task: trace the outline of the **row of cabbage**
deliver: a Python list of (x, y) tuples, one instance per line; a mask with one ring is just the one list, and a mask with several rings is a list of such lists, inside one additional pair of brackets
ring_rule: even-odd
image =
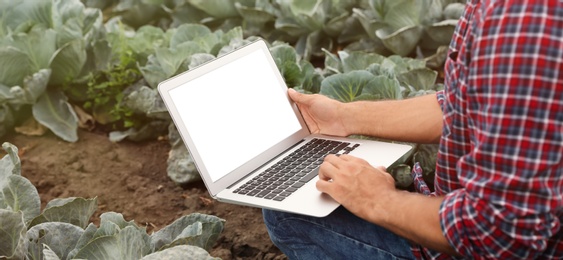
[[(395, 1), (373, 0), (244, 0), (225, 1), (183, 0), (95, 1), (63, 0), (0, 0), (0, 137), (17, 126), (26, 125), (30, 121), (38, 128), (45, 127), (62, 139), (71, 142), (78, 140), (77, 129), (94, 124), (112, 127), (111, 140), (118, 141), (128, 138), (135, 141), (151, 139), (168, 133), (172, 148), (169, 158), (168, 174), (176, 183), (183, 184), (198, 180), (199, 176), (155, 89), (159, 82), (231, 51), (259, 37), (268, 39), (272, 53), (289, 87), (308, 93), (320, 93), (345, 102), (356, 100), (401, 99), (433, 92), (441, 87), (436, 81), (437, 71), (445, 54), (443, 50), (462, 7), (457, 1), (439, 0), (399, 0)], [(408, 186), (413, 155), (417, 161), (424, 161), (423, 168), (430, 177), (433, 171), (433, 146), (418, 146), (415, 153), (393, 170), (400, 186)], [(409, 39), (413, 40), (409, 47), (399, 47)], [(429, 49), (433, 55), (423, 55)]]
[(289, 42), (296, 47), (299, 54), (308, 59), (312, 56), (324, 56), (322, 49), (333, 50), (337, 48), (343, 48), (388, 54), (408, 55), (413, 53), (417, 47), (426, 53), (435, 51), (438, 47), (449, 42), (452, 31), (463, 8), (463, 1), (453, 0), (423, 1), (403, 0), (390, 1), (380, 0), (305, 0), (301, 1), (287, 0), (122, 0), (116, 5), (114, 1), (104, 0), (85, 0), (86, 5), (104, 9), (110, 13), (121, 17), (124, 22), (132, 26), (137, 27), (149, 24), (173, 27), (187, 23), (201, 23), (213, 29), (229, 30), (235, 26), (243, 26), (245, 36), (259, 35), (270, 41), (280, 41)]
[(154, 233), (148, 234), (145, 227), (140, 227), (133, 221), (126, 221), (121, 213), (106, 212), (101, 215), (99, 226), (88, 222), (97, 208), (97, 198), (57, 198), (47, 203), (45, 209), (41, 211), (41, 202), (37, 190), (30, 181), (21, 175), (21, 165), (17, 147), (5, 142), (2, 146), (7, 153), (0, 161), (0, 259), (43, 259), (47, 260), (86, 259), (200, 259), (217, 259), (210, 256), (208, 251), (213, 247), (224, 227), (224, 220), (213, 216), (195, 213), (181, 217), (169, 225)]

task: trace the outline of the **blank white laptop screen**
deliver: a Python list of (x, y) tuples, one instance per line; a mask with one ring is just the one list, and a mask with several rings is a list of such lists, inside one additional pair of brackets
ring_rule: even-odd
[[(198, 148), (205, 166), (213, 183), (282, 140), (297, 132), (301, 127), (285, 94), (279, 95), (286, 89), (277, 79), (262, 50), (258, 50), (248, 55), (207, 73), (189, 82), (189, 87), (182, 86), (172, 89), (169, 93), (178, 110), (180, 116), (195, 144)], [(220, 101), (212, 104), (204, 102), (203, 96), (212, 96)], [(280, 88), (264, 87), (272, 84), (280, 86)]]

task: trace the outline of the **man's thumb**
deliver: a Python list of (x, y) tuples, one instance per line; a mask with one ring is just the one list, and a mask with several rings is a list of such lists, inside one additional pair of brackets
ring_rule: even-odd
[(302, 97), (301, 93), (298, 92), (292, 88), (289, 88), (288, 90), (288, 94), (293, 101), (299, 103), (301, 102)]

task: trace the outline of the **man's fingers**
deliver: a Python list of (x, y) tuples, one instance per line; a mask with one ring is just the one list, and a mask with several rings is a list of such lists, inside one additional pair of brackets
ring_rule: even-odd
[(335, 179), (340, 171), (349, 171), (348, 163), (357, 159), (356, 157), (347, 155), (338, 155), (330, 154), (325, 157), (324, 162), (320, 165), (319, 172), (319, 178), (326, 181)]
[(316, 187), (318, 191), (331, 195), (332, 191), (332, 184), (330, 181), (324, 180), (319, 179), (316, 183)]
[(319, 175), (318, 173), (319, 179), (326, 181), (332, 180), (334, 178), (335, 174), (338, 170), (333, 164), (326, 162), (325, 162), (321, 164), (319, 168)]
[(338, 168), (339, 168), (338, 165), (342, 164), (340, 163), (348, 162), (359, 163), (366, 160), (364, 160), (359, 158), (348, 154), (342, 154), (338, 155), (332, 154), (330, 154), (325, 157), (325, 161), (329, 162), (333, 164)]

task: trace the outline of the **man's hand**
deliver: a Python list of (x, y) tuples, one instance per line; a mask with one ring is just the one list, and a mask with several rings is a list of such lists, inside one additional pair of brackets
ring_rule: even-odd
[(328, 155), (325, 159), (319, 170), (319, 179), (316, 185), (319, 191), (326, 193), (353, 213), (358, 216), (369, 221), (378, 222), (374, 217), (380, 218), (384, 217), (381, 203), (389, 202), (386, 198), (396, 192), (394, 180), (392, 176), (382, 167), (376, 168), (372, 167), (367, 161), (350, 155)]
[(443, 197), (432, 197), (401, 191), (395, 188), (393, 177), (382, 167), (373, 167), (364, 160), (350, 155), (328, 155), (319, 169), (319, 179), (316, 184), (318, 190), (327, 194), (340, 203), (352, 213), (363, 219), (388, 229), (397, 234), (426, 247), (453, 255), (458, 255), (443, 235), (438, 214)]
[(340, 111), (340, 106), (342, 103), (319, 94), (309, 95), (302, 94), (292, 89), (288, 89), (288, 93), (290, 97), (298, 106), (304, 118), (307, 125), (312, 133), (317, 133), (335, 136), (345, 136), (349, 135), (344, 125), (341, 120)]
[(301, 94), (292, 89), (288, 89), (288, 95), (298, 106), (311, 132), (336, 136), (348, 136), (354, 134), (372, 136), (390, 140), (424, 143), (438, 143), (442, 130), (442, 111), (435, 94), (401, 100), (369, 101), (359, 101), (343, 103), (320, 94)]

